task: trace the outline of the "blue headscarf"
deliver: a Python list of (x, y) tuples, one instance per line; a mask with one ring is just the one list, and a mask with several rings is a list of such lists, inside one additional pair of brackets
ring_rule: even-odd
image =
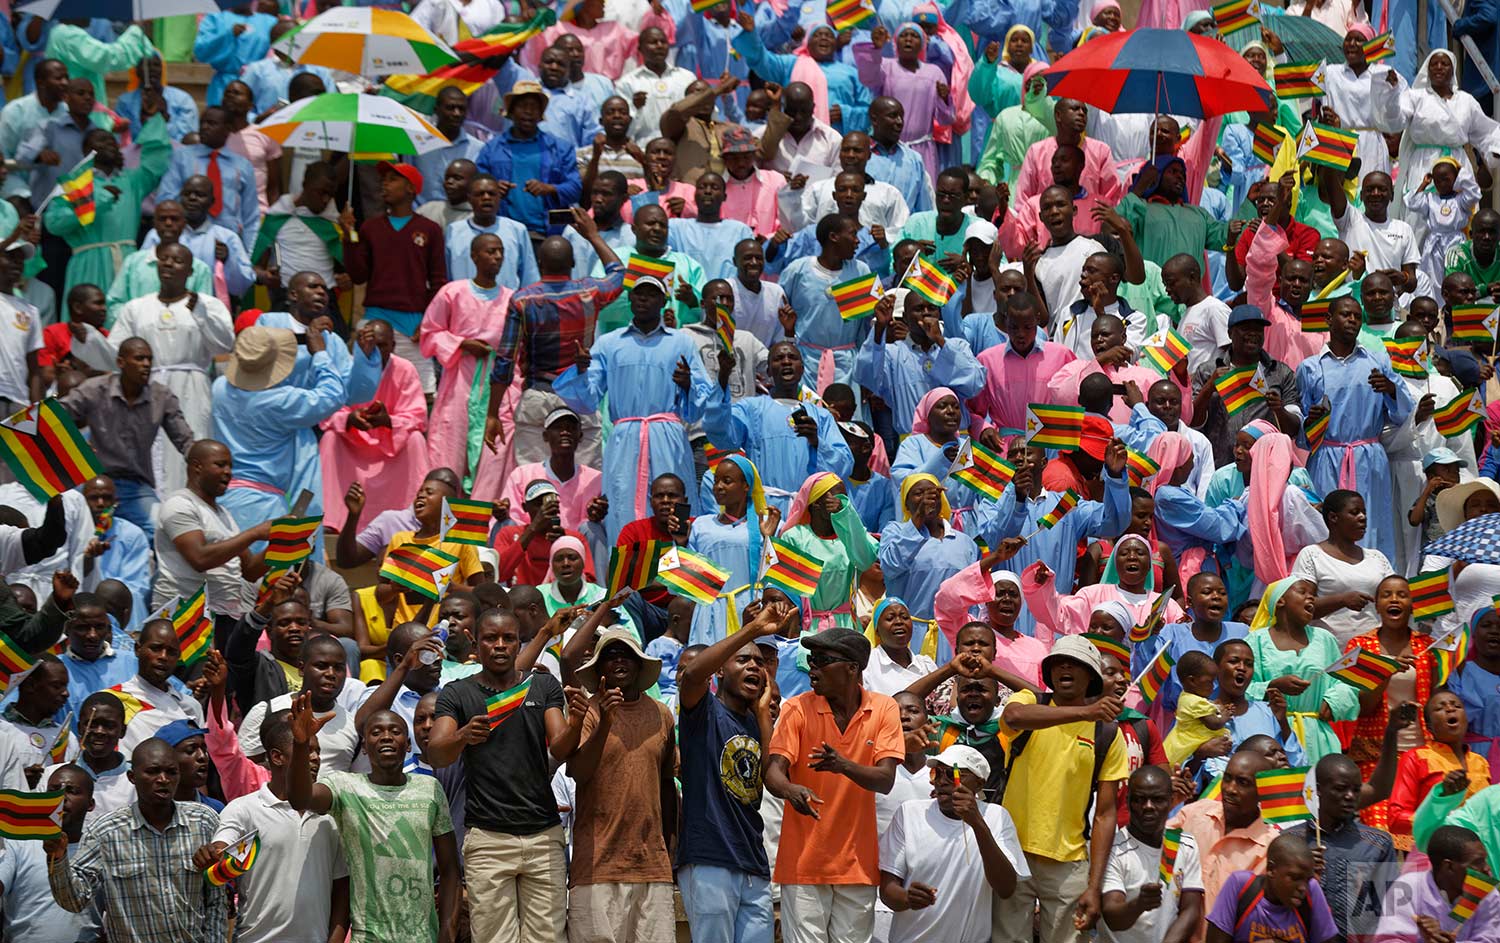
[(762, 559), (762, 537), (760, 529), (760, 522), (767, 508), (763, 486), (756, 466), (745, 456), (738, 454), (731, 454), (722, 459), (719, 464), (732, 463), (741, 473), (748, 486), (749, 491), (746, 513), (748, 563), (747, 570), (752, 585), (758, 581)]
[[(1167, 169), (1174, 163), (1181, 164), (1185, 175), (1187, 169), (1184, 161), (1176, 155), (1161, 155), (1153, 158), (1150, 165), (1156, 168), (1157, 178), (1145, 191), (1142, 195), (1142, 199), (1149, 201), (1153, 198), (1158, 196), (1162, 179)], [(1180, 197), (1178, 203), (1185, 202)], [(1166, 197), (1158, 197), (1163, 201)]]

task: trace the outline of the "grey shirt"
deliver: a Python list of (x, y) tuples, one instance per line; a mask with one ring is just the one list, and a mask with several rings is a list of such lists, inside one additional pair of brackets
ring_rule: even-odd
[(92, 428), (91, 443), (106, 473), (112, 477), (133, 479), (151, 485), (155, 484), (150, 452), (159, 430), (163, 430), (176, 448), (185, 453), (196, 437), (183, 416), (177, 396), (164, 386), (151, 381), (135, 402), (127, 400), (117, 374), (86, 379), (60, 401), (77, 423)]

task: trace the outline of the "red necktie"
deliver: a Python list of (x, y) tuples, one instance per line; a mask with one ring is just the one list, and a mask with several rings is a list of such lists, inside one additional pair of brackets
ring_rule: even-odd
[(219, 164), (219, 154), (218, 150), (212, 150), (209, 155), (206, 175), (212, 184), (213, 198), (209, 211), (210, 216), (216, 217), (221, 214), (223, 207), (223, 187), (222, 176)]

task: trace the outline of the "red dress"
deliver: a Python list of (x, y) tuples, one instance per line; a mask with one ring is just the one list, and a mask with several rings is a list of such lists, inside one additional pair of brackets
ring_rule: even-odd
[[(1354, 726), (1354, 735), (1347, 752), (1358, 763), (1363, 777), (1368, 780), (1379, 759), (1389, 714), (1386, 698), (1382, 697), (1377, 710), (1367, 714), (1362, 712)], [(1415, 660), (1416, 684), (1416, 703), (1424, 706), (1431, 694), (1435, 666), (1434, 658), (1427, 652), (1433, 641), (1430, 635), (1413, 632), (1411, 639), (1411, 650)], [(1360, 816), (1368, 826), (1389, 831), (1390, 815), (1387, 801), (1381, 801), (1363, 810)], [(1377, 654), (1387, 654), (1379, 647), (1378, 630), (1351, 638), (1345, 651), (1358, 647)], [(1417, 723), (1423, 738), (1427, 739), (1425, 723), (1419, 712)]]

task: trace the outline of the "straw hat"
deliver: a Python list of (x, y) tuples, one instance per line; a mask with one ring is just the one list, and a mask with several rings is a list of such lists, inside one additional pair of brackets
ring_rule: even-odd
[(230, 385), (249, 391), (261, 391), (275, 386), (290, 376), (295, 365), (298, 345), (295, 334), (290, 330), (253, 325), (240, 333), (236, 339), (231, 358), (224, 371), (225, 377)]

